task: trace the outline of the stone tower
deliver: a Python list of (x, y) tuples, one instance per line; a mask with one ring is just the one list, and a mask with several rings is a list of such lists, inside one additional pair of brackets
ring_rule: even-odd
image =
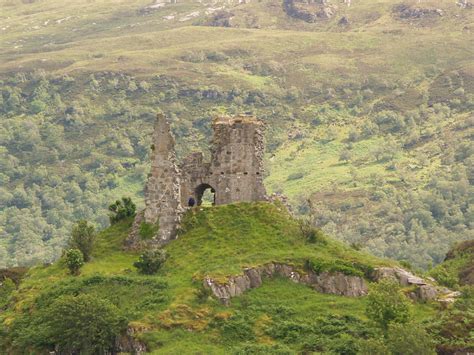
[(154, 224), (158, 223), (159, 227), (158, 235), (155, 238), (158, 244), (166, 243), (175, 237), (181, 211), (180, 200), (180, 173), (178, 169), (175, 150), (175, 142), (171, 132), (169, 123), (162, 113), (158, 115), (155, 123), (151, 156), (151, 169), (145, 189), (145, 208), (143, 218), (146, 223)]
[(213, 136), (211, 147), (211, 162), (205, 162), (202, 152), (191, 153), (178, 167), (175, 151), (175, 144), (169, 124), (163, 115), (158, 115), (154, 128), (151, 161), (151, 169), (145, 189), (145, 210), (138, 214), (127, 242), (128, 248), (136, 248), (143, 244), (139, 237), (140, 224), (144, 222), (159, 225), (158, 234), (152, 239), (151, 244), (159, 246), (165, 244), (176, 237), (181, 215), (191, 197), (200, 206), (205, 189), (210, 189), (214, 194), (214, 204), (219, 205), (237, 202), (246, 202), (266, 200), (266, 194), (263, 182), (264, 169), (263, 164), (264, 147), (263, 134), (263, 124), (253, 116), (241, 115), (234, 117), (219, 117), (212, 122)]

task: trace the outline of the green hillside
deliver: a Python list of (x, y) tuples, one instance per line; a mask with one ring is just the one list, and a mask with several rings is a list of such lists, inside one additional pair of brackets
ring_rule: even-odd
[(422, 269), (441, 262), (452, 243), (472, 237), (472, 134), (474, 97), (473, 28), (472, 10), (455, 5), (455, 1), (356, 1), (350, 5), (331, 4), (332, 17), (311, 23), (288, 15), (281, 0), (272, 0), (210, 4), (186, 1), (159, 4), (147, 0), (117, 1), (1, 0), (0, 11), (0, 267), (51, 262), (59, 256), (75, 220), (88, 219), (101, 228), (109, 226), (105, 207), (119, 196), (130, 195), (141, 204), (154, 114), (161, 110), (171, 118), (180, 158), (195, 148), (208, 148), (211, 118), (220, 113), (252, 112), (266, 123), (268, 190), (287, 194), (298, 212), (312, 215), (314, 224), (341, 240), (357, 244), (377, 255), (405, 260)]
[[(201, 287), (204, 276), (225, 280), (229, 275), (239, 275), (244, 268), (276, 262), (303, 267), (306, 260), (317, 261), (349, 275), (353, 272), (350, 268), (386, 266), (396, 266), (396, 262), (375, 258), (322, 235), (312, 242), (304, 238), (297, 222), (278, 206), (266, 203), (243, 203), (188, 211), (179, 238), (165, 247), (168, 257), (163, 266), (156, 275), (145, 276), (138, 273), (132, 265), (138, 258), (138, 253), (123, 251), (123, 243), (131, 225), (130, 219), (119, 222), (99, 234), (91, 261), (85, 264), (79, 276), (70, 276), (62, 259), (50, 266), (38, 266), (31, 269), (21, 282), (19, 288), (8, 296), (0, 293), (7, 305), (0, 315), (0, 349), (14, 353), (32, 352), (37, 353), (50, 349), (62, 339), (55, 335), (49, 316), (56, 314), (53, 306), (62, 300), (86, 299), (90, 301), (89, 308), (98, 318), (101, 313), (93, 308), (97, 299), (108, 303), (120, 316), (121, 329), (131, 329), (136, 343), (145, 344), (150, 353), (173, 354), (180, 352), (221, 354), (262, 353), (291, 354), (303, 351), (345, 354), (356, 354), (365, 342), (380, 337), (380, 329), (367, 319), (366, 308), (369, 297), (349, 297), (318, 293), (307, 286), (282, 278), (264, 279), (263, 285), (232, 299), (230, 306), (224, 306)], [(429, 319), (445, 314), (433, 303), (410, 303), (410, 316), (416, 324), (433, 324)], [(462, 348), (462, 339), (458, 334), (457, 347)], [(73, 317), (65, 314), (64, 308), (60, 317)], [(443, 338), (437, 338), (438, 344), (443, 344)], [(370, 291), (376, 284), (370, 283)], [(92, 336), (84, 333), (84, 338)]]
[(474, 243), (472, 240), (460, 243), (449, 251), (443, 263), (430, 270), (430, 274), (443, 284), (449, 287), (454, 287), (465, 286), (474, 284)]

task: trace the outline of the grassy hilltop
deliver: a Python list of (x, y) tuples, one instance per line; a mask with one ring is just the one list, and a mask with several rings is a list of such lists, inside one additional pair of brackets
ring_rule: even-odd
[[(365, 311), (367, 299), (321, 294), (304, 285), (283, 278), (265, 279), (262, 286), (233, 299), (229, 307), (224, 306), (204, 292), (201, 285), (204, 276), (225, 280), (227, 276), (240, 274), (244, 267), (257, 266), (272, 262), (285, 263), (303, 267), (305, 260), (312, 260), (347, 269), (348, 265), (371, 267), (397, 265), (394, 261), (375, 258), (322, 235), (312, 244), (302, 236), (298, 223), (279, 207), (268, 203), (239, 204), (194, 210), (186, 215), (180, 237), (165, 247), (169, 257), (156, 275), (146, 276), (138, 274), (132, 264), (138, 257), (137, 253), (123, 251), (123, 243), (131, 225), (131, 219), (121, 221), (99, 234), (92, 258), (82, 269), (79, 277), (69, 275), (63, 259), (50, 266), (39, 266), (31, 269), (7, 303), (8, 307), (0, 314), (1, 326), (0, 346), (13, 351), (39, 351), (50, 347), (48, 329), (41, 319), (55, 301), (64, 296), (84, 297), (88, 295), (109, 301), (119, 309), (137, 340), (146, 344), (149, 351), (164, 354), (175, 354), (179, 352), (220, 354), (239, 353), (295, 353), (305, 350), (338, 353), (355, 353), (362, 339), (380, 336), (368, 320)], [(412, 304), (411, 315), (421, 324), (437, 313), (435, 304)]]
[(406, 260), (423, 269), (440, 262), (452, 243), (472, 236), (472, 146), (470, 142), (474, 99), (474, 67), (472, 61), (472, 10), (459, 7), (452, 1), (354, 1), (350, 7), (338, 3), (331, 18), (309, 23), (287, 15), (280, 0), (251, 1), (247, 4), (182, 2), (161, 5), (148, 1), (112, 1), (106, 0), (65, 2), (57, 0), (26, 1), (0, 0), (0, 167), (0, 266), (29, 265), (58, 258), (74, 220), (87, 219), (104, 228), (109, 224), (104, 207), (118, 196), (129, 195), (140, 201), (148, 168), (148, 156), (153, 117), (160, 109), (170, 116), (181, 157), (195, 148), (207, 148), (212, 116), (250, 111), (267, 123), (267, 189), (287, 194), (299, 212), (313, 215), (315, 224), (340, 239), (359, 244), (377, 255)]

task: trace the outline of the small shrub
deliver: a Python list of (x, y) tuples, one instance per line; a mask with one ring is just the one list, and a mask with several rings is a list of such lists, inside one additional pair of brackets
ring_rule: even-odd
[(166, 252), (160, 248), (156, 250), (149, 250), (145, 251), (141, 256), (140, 254), (139, 260), (133, 264), (137, 268), (139, 273), (146, 274), (150, 275), (156, 273), (165, 261), (166, 259)]
[(203, 303), (209, 299), (212, 295), (212, 291), (211, 290), (209, 287), (204, 287), (202, 284), (198, 289), (196, 293), (196, 297), (198, 301), (198, 302)]
[(287, 181), (297, 180), (302, 178), (304, 177), (304, 173), (302, 172), (291, 173), (287, 178)]
[(69, 270), (72, 275), (79, 275), (80, 271), (80, 269), (84, 264), (84, 260), (82, 252), (78, 249), (70, 249), (66, 251), (65, 256), (65, 262)]
[(110, 223), (114, 224), (126, 218), (135, 216), (136, 212), (136, 205), (132, 202), (131, 198), (124, 197), (120, 200), (118, 200), (109, 206), (109, 209), (112, 213), (109, 215)]
[(83, 256), (85, 262), (89, 261), (94, 245), (96, 237), (94, 226), (90, 225), (86, 220), (77, 221), (72, 230), (72, 235), (68, 245), (70, 249), (76, 249), (80, 250)]
[(235, 314), (229, 318), (222, 322), (222, 323), (219, 327), (221, 334), (223, 338), (235, 341), (251, 341), (255, 339), (255, 335), (253, 327), (253, 322), (246, 316), (239, 314)]
[(318, 243), (325, 244), (325, 240), (324, 235), (322, 231), (313, 227), (310, 221), (306, 219), (302, 219), (304, 220), (300, 220), (299, 225), (300, 230), (303, 237), (308, 243)]
[(388, 332), (387, 345), (393, 355), (435, 355), (436, 353), (434, 346), (434, 342), (431, 336), (420, 325), (415, 323), (408, 324), (398, 324), (396, 323), (391, 325)]

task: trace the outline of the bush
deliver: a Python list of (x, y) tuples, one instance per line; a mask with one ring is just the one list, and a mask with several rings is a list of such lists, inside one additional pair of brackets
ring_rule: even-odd
[(399, 284), (395, 281), (389, 279), (385, 279), (374, 285), (367, 298), (366, 315), (367, 313), (368, 318), (375, 322), (384, 332), (387, 332), (388, 328), (391, 323), (406, 323), (409, 319), (409, 304), (404, 294), (401, 292)]
[(80, 250), (83, 256), (84, 261), (86, 262), (90, 260), (91, 255), (94, 245), (96, 237), (94, 226), (90, 225), (86, 220), (79, 221), (73, 226), (71, 238), (69, 242), (69, 249), (76, 249)]
[(289, 175), (288, 174), (287, 181), (298, 180), (304, 177), (304, 173), (302, 172), (298, 172), (294, 173), (293, 173)]
[(198, 302), (203, 303), (207, 301), (208, 299), (212, 297), (212, 290), (208, 287), (204, 287), (202, 284), (198, 289), (196, 293), (196, 297), (198, 301)]
[(432, 355), (436, 354), (434, 347), (434, 341), (425, 330), (418, 324), (413, 323), (409, 324), (391, 324), (388, 333), (387, 345), (393, 355)]
[(146, 274), (150, 275), (156, 273), (165, 261), (166, 259), (166, 252), (160, 248), (156, 250), (149, 250), (145, 251), (141, 256), (140, 254), (139, 260), (133, 264), (137, 268), (139, 273)]
[(301, 234), (306, 241), (310, 243), (320, 243), (325, 244), (325, 240), (324, 235), (322, 231), (313, 227), (309, 219), (303, 219), (299, 221), (299, 226), (301, 233)]
[(69, 270), (72, 275), (79, 275), (80, 271), (80, 269), (84, 264), (84, 260), (82, 252), (78, 249), (70, 249), (66, 251), (65, 256), (65, 262)]
[(227, 319), (221, 324), (217, 324), (223, 338), (234, 341), (250, 341), (255, 340), (255, 335), (253, 327), (253, 321), (246, 316), (238, 313)]
[(110, 302), (93, 295), (81, 294), (77, 296), (68, 295), (60, 297), (47, 307), (33, 313), (32, 315), (28, 314), (15, 321), (12, 328), (16, 346), (29, 354), (32, 349), (53, 350), (62, 354), (102, 354), (114, 352), (115, 340), (126, 327), (127, 323), (125, 319), (121, 314), (119, 309)]
[(120, 200), (118, 200), (109, 206), (109, 210), (113, 213), (109, 215), (110, 223), (113, 224), (128, 217), (134, 217), (136, 213), (136, 205), (132, 202), (131, 198), (124, 197)]

